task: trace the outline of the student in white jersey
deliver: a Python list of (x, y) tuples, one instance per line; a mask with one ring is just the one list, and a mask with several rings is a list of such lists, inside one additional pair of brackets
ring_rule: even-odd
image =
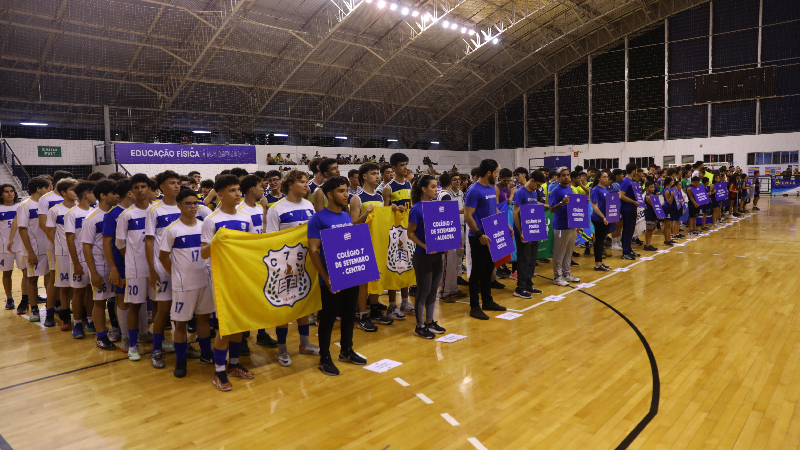
[[(340, 173), (339, 171), (338, 164), (334, 158), (324, 158), (319, 164), (319, 169), (325, 180), (329, 179), (333, 177), (338, 177)], [(317, 212), (324, 208), (327, 204), (327, 198), (320, 189), (309, 195), (311, 195), (312, 204), (313, 203), (315, 212)]]
[(82, 231), (83, 222), (88, 215), (95, 198), (93, 192), (95, 182), (83, 181), (78, 183), (74, 189), (76, 200), (76, 205), (69, 209), (64, 219), (64, 229), (71, 265), (72, 279), (71, 283), (72, 293), (72, 305), (74, 322), (72, 332), (73, 339), (81, 339), (85, 337), (84, 328), (88, 331), (96, 331), (90, 314), (93, 308), (93, 304), (87, 307), (87, 287), (89, 283), (89, 274), (83, 253), (83, 247), (80, 242)]
[(6, 309), (10, 310), (14, 308), (14, 302), (12, 294), (12, 276), (15, 258), (11, 250), (13, 243), (11, 239), (11, 230), (17, 213), (18, 199), (15, 189), (11, 184), (2, 184), (0, 188), (2, 195), (2, 201), (0, 205), (0, 247), (0, 268), (3, 272), (3, 285), (7, 298)]
[(323, 158), (319, 156), (312, 158), (308, 165), (309, 169), (312, 174), (312, 178), (308, 182), (309, 190), (307, 195), (307, 199), (311, 200), (311, 197), (316, 190), (325, 182), (325, 177), (323, 173), (319, 170), (319, 165)]
[[(75, 205), (77, 198), (74, 189), (78, 183), (76, 179), (66, 177), (58, 182), (55, 190), (62, 201), (51, 208), (47, 213), (45, 231), (54, 248), (52, 260), (54, 269), (51, 273), (51, 277), (56, 276), (55, 286), (61, 305), (59, 315), (62, 322), (61, 331), (72, 331), (72, 326), (70, 317), (69, 302), (71, 295), (71, 263), (66, 240), (65, 227), (65, 217), (68, 211)], [(48, 296), (48, 309), (50, 304)]]
[[(94, 187), (93, 192), (98, 207), (92, 209), (84, 220), (80, 237), (80, 242), (83, 248), (83, 254), (88, 274), (84, 276), (88, 278), (91, 284), (92, 316), (96, 332), (96, 346), (103, 350), (113, 350), (117, 348), (112, 342), (120, 339), (120, 332), (118, 320), (114, 305), (114, 287), (108, 282), (109, 266), (105, 259), (103, 252), (103, 228), (105, 216), (118, 202), (119, 197), (115, 192), (115, 182), (107, 179), (99, 181)], [(105, 311), (109, 298), (108, 307), (112, 328), (110, 332), (106, 330), (106, 318)]]
[[(9, 244), (7, 246), (7, 250), (10, 250), (15, 260), (17, 267), (21, 270), (22, 274), (20, 281), (20, 286), (21, 302), (28, 303), (28, 298), (27, 294), (28, 288), (27, 265), (21, 252), (22, 250), (22, 244), (18, 233), (17, 216), (12, 220), (12, 224), (10, 232)], [(12, 299), (11, 305), (6, 304), (6, 309), (10, 310), (14, 310), (14, 300), (12, 295), (11, 301)], [(22, 201), (27, 200), (28, 196), (20, 200)], [(19, 207), (19, 203), (15, 206)]]
[[(39, 229), (46, 231), (47, 214), (50, 209), (63, 201), (63, 197), (59, 194), (55, 188), (60, 180), (67, 178), (74, 178), (72, 173), (65, 171), (55, 171), (51, 180), (53, 189), (41, 197), (38, 202), (38, 213)], [(53, 242), (49, 238), (46, 242), (47, 248), (47, 265), (50, 273), (50, 277), (45, 279), (47, 304), (48, 309), (60, 307), (65, 310), (70, 309), (60, 298), (55, 283), (57, 277), (56, 268), (54, 246)], [(69, 329), (65, 329), (62, 324), (62, 331), (69, 331)]]
[(389, 164), (382, 164), (380, 167), (380, 172), (381, 180), (380, 184), (376, 187), (376, 192), (382, 193), (385, 186), (394, 178), (395, 174), (394, 168)]
[[(268, 188), (264, 190), (263, 196), (266, 201), (266, 207), (267, 209), (273, 206), (277, 201), (286, 196), (281, 191), (280, 187), (281, 183), (281, 172), (275, 170), (267, 172), (266, 176)], [(242, 195), (245, 195), (244, 191)]]
[(130, 181), (134, 199), (134, 204), (121, 213), (117, 221), (116, 234), (116, 246), (124, 257), (125, 269), (125, 284), (124, 301), (128, 306), (127, 324), (129, 341), (128, 357), (132, 362), (141, 360), (138, 344), (139, 338), (139, 315), (142, 304), (146, 306), (149, 269), (145, 255), (145, 224), (147, 212), (150, 206), (151, 180), (144, 174), (135, 174)]
[(175, 329), (173, 333), (176, 361), (174, 372), (174, 377), (183, 378), (187, 373), (187, 338), (188, 322), (196, 316), (197, 337), (201, 348), (201, 361), (211, 361), (212, 357), (210, 341), (210, 316), (215, 311), (215, 307), (207, 269), (207, 261), (200, 256), (202, 226), (202, 222), (197, 219), (197, 208), (201, 202), (190, 188), (180, 191), (175, 200), (181, 212), (180, 218), (172, 223), (166, 230), (161, 240), (159, 250), (159, 259), (167, 272), (171, 274), (172, 284), (172, 318), (175, 322)]
[[(38, 210), (39, 206), (38, 202), (40, 198), (52, 189), (52, 185), (48, 177), (40, 176), (30, 180), (28, 186), (31, 197), (21, 203), (17, 210), (17, 220), (18, 230), (22, 244), (22, 252), (28, 275), (28, 291), (30, 295), (31, 314), (29, 320), (33, 322), (39, 321), (38, 294), (38, 278), (42, 276), (49, 277), (49, 268), (47, 260), (47, 245), (48, 239), (46, 233), (39, 227)], [(46, 328), (55, 326), (54, 313), (54, 304), (53, 307), (48, 306), (45, 322)], [(17, 314), (24, 314), (27, 310), (27, 300), (24, 296), (17, 310)]]
[[(201, 258), (209, 258), (211, 254), (211, 243), (214, 235), (220, 228), (224, 228), (251, 233), (255, 232), (252, 222), (249, 216), (236, 210), (241, 198), (239, 178), (233, 175), (221, 175), (216, 180), (214, 188), (220, 198), (220, 203), (216, 210), (206, 218), (202, 225), (201, 246)], [(242, 334), (238, 333), (224, 336), (217, 332), (214, 347), (215, 376), (213, 382), (219, 391), (230, 391), (233, 387), (228, 380), (228, 376), (246, 379), (252, 379), (255, 375), (247, 369), (239, 362)], [(230, 360), (226, 370), (225, 364), (229, 352)]]
[[(351, 219), (354, 224), (365, 223), (367, 218), (374, 208), (383, 206), (383, 199), (381, 192), (377, 190), (377, 184), (380, 180), (379, 166), (375, 163), (368, 162), (361, 165), (358, 171), (358, 175), (360, 187), (357, 193), (350, 198), (349, 207)], [(359, 286), (357, 327), (367, 332), (376, 332), (378, 328), (373, 321), (388, 325), (393, 323), (394, 319), (388, 317), (382, 313), (377, 294), (369, 295), (369, 283)], [(397, 318), (405, 321), (405, 314), (401, 314)], [(368, 302), (370, 307), (368, 312), (367, 308)]]
[(160, 369), (165, 367), (162, 352), (175, 352), (174, 348), (169, 342), (164, 340), (164, 332), (170, 320), (171, 301), (172, 301), (171, 277), (159, 261), (160, 243), (164, 232), (168, 226), (180, 217), (181, 213), (176, 202), (176, 198), (180, 190), (180, 176), (174, 171), (168, 170), (156, 175), (156, 184), (163, 195), (162, 201), (154, 203), (147, 212), (145, 223), (145, 254), (149, 270), (148, 285), (148, 291), (150, 299), (158, 303), (153, 322), (153, 344), (151, 356), (151, 363), (154, 368)]
[[(293, 169), (287, 173), (281, 183), (281, 192), (287, 196), (279, 201), (267, 211), (267, 217), (264, 232), (269, 233), (290, 229), (307, 223), (314, 213), (313, 204), (304, 198), (308, 189), (307, 175), (299, 170)], [(300, 338), (299, 353), (319, 356), (319, 347), (311, 343), (309, 339), (309, 316), (303, 316), (296, 319)], [(277, 326), (276, 331), (278, 346), (278, 363), (285, 367), (291, 366), (292, 361), (287, 348), (286, 341), (288, 333), (288, 324)]]

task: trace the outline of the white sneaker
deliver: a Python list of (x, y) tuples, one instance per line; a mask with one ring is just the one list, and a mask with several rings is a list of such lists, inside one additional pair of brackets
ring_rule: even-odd
[(175, 351), (173, 344), (172, 344), (165, 340), (163, 340), (162, 343), (162, 351), (165, 353), (174, 353)]
[(129, 343), (129, 338), (127, 337), (123, 337), (120, 342), (119, 347), (121, 351), (126, 352), (128, 351), (130, 346)]
[(553, 284), (555, 285), (562, 286), (568, 286), (568, 282), (562, 277), (558, 277), (553, 280)]
[(564, 280), (568, 282), (577, 283), (581, 282), (579, 281), (581, 280), (577, 278), (570, 274), (569, 276), (563, 277)]
[(110, 342), (118, 342), (121, 336), (120, 330), (117, 328), (112, 328), (108, 333), (108, 337)]
[(310, 344), (304, 346), (304, 345), (300, 344), (299, 348), (299, 352), (302, 354), (307, 354), (317, 356), (319, 356), (320, 352), (320, 348), (312, 343), (308, 343)]
[(285, 352), (282, 352), (278, 354), (278, 362), (281, 366), (286, 367), (288, 367), (292, 365), (292, 361), (288, 352), (289, 351)]
[(398, 308), (393, 309), (389, 314), (389, 318), (396, 320), (406, 320), (406, 315)]
[(622, 251), (623, 249), (621, 245), (621, 244), (614, 242), (613, 244), (612, 242), (611, 250), (617, 250)]
[(411, 314), (415, 314), (415, 310), (414, 305), (411, 304), (410, 301), (402, 301), (401, 305), (400, 307), (401, 311), (407, 312)]

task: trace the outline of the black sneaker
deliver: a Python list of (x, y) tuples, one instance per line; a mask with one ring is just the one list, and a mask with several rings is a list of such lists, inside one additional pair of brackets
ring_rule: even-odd
[(104, 350), (113, 350), (117, 348), (116, 344), (111, 343), (107, 336), (104, 337), (96, 340), (96, 346), (101, 349)]
[(491, 301), (493, 302), (485, 303), (482, 306), (482, 310), (487, 311), (505, 311), (508, 309), (507, 308), (500, 305), (495, 302)]
[(356, 322), (356, 326), (361, 329), (367, 332), (374, 332), (378, 331), (378, 326), (374, 325), (367, 314), (364, 314), (359, 316), (358, 320)]
[(666, 246), (673, 246), (674, 244), (674, 242), (672, 241), (665, 241), (662, 243)]
[(600, 263), (602, 264), (600, 265), (608, 270), (610, 270), (613, 268), (609, 266), (604, 263)]
[(470, 283), (462, 278), (462, 277), (458, 276), (456, 282), (457, 280), (457, 285), (468, 286), (469, 284)]
[(198, 361), (202, 364), (209, 364), (207, 365), (215, 364), (213, 357), (213, 353), (209, 353), (208, 355), (201, 355)]
[(388, 306), (379, 302), (374, 305), (376, 305), (375, 307), (382, 311), (386, 311), (388, 310)]
[(427, 328), (424, 326), (420, 327), (416, 327), (414, 333), (415, 336), (418, 336), (424, 339), (433, 339), (435, 338), (435, 334)]
[(186, 376), (187, 374), (187, 360), (185, 359), (177, 359), (174, 371), (174, 376), (177, 378), (182, 378)]
[(248, 341), (244, 338), (241, 343), (240, 354), (240, 356), (247, 356), (251, 354), (251, 352)]
[(446, 330), (442, 327), (435, 321), (430, 322), (432, 323), (426, 324), (427, 329), (436, 334), (442, 334), (446, 332)]
[(601, 264), (602, 265), (594, 267), (594, 270), (597, 271), (608, 271), (611, 269)]
[(526, 291), (531, 294), (538, 295), (543, 293), (542, 291), (531, 287), (532, 288), (526, 288)]
[(359, 355), (354, 351), (352, 347), (346, 350), (342, 350), (339, 355), (339, 362), (347, 362), (351, 363), (355, 365), (365, 365), (367, 362), (367, 360)]
[(193, 318), (188, 321), (187, 328), (187, 332), (190, 333), (196, 333), (196, 318), (193, 317)]
[(278, 347), (278, 342), (274, 339), (268, 334), (262, 335), (258, 334), (257, 337), (256, 341), (257, 345), (271, 347), (271, 348)]
[(537, 261), (543, 263), (550, 263), (551, 261), (550, 259), (546, 258), (542, 258), (537, 260)]
[(579, 257), (580, 255), (580, 254), (574, 251), (572, 253), (572, 257)]
[(640, 257), (641, 255), (635, 252), (632, 252), (631, 255), (635, 257)]
[(494, 289), (504, 289), (505, 287), (506, 286), (502, 284), (495, 280), (491, 284), (491, 288)]
[(13, 298), (8, 298), (6, 303), (5, 308), (7, 310), (13, 310), (15, 307), (15, 302)]
[(26, 313), (27, 313), (28, 308), (29, 304), (26, 300), (22, 300), (17, 308), (17, 315), (22, 315)]
[(625, 254), (621, 256), (622, 259), (627, 260), (635, 260), (635, 257), (631, 254)]
[(579, 266), (579, 264), (571, 260), (570, 265), (571, 267), (578, 266)]
[(50, 314), (47, 314), (44, 322), (44, 326), (48, 328), (53, 327), (55, 326), (55, 322), (54, 315)]
[(470, 316), (477, 319), (482, 320), (489, 320), (489, 316), (484, 313), (481, 309), (482, 308), (472, 308), (470, 311)]
[(648, 246), (643, 247), (643, 250), (648, 251), (657, 251), (657, 248), (653, 247), (652, 245), (648, 245)]
[(325, 375), (334, 376), (338, 376), (340, 373), (338, 369), (334, 364), (330, 357), (321, 357), (320, 362), (317, 368), (322, 371)]
[(531, 298), (531, 294), (526, 290), (515, 289), (513, 293), (514, 296), (526, 299), (530, 299)]

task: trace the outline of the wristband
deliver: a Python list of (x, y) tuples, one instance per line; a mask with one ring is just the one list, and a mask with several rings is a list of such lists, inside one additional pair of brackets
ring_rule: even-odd
[(480, 239), (483, 235), (484, 237), (485, 233), (484, 230), (479, 230), (476, 234), (476, 236)]

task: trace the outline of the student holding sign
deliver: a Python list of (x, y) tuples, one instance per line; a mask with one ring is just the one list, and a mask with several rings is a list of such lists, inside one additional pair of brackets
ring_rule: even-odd
[[(536, 264), (539, 240), (526, 240), (524, 229), (528, 227), (527, 222), (535, 220), (531, 217), (521, 217), (521, 207), (529, 205), (538, 205), (544, 202), (544, 197), (539, 190), (541, 186), (545, 181), (545, 175), (539, 171), (535, 171), (530, 174), (530, 179), (523, 185), (516, 189), (513, 199), (513, 218), (516, 230), (514, 234), (517, 254), (517, 287), (512, 295), (523, 298), (531, 298), (531, 294), (541, 294), (542, 290), (534, 289), (532, 280)], [(545, 240), (547, 237), (546, 220), (542, 222)], [(540, 206), (543, 216), (545, 210)]]
[(645, 245), (643, 249), (646, 251), (655, 251), (658, 249), (651, 245), (652, 236), (656, 228), (656, 224), (658, 219), (653, 202), (653, 198), (657, 199), (658, 197), (654, 195), (655, 193), (655, 184), (652, 180), (645, 183), (645, 192), (646, 190), (645, 199), (646, 207), (644, 212), (646, 225), (645, 234)]
[(491, 279), (494, 268), (494, 263), (490, 252), (489, 245), (491, 238), (485, 234), (482, 219), (499, 213), (494, 186), (498, 170), (498, 163), (490, 158), (481, 161), (478, 170), (478, 179), (469, 189), (466, 195), (464, 210), (465, 221), (469, 230), (468, 234), (471, 262), (471, 272), (469, 278), (470, 308), (470, 316), (480, 320), (488, 320), (489, 316), (485, 314), (483, 310), (498, 311), (503, 311), (507, 309), (494, 302), (491, 291)]
[(637, 167), (633, 162), (626, 165), (626, 175), (623, 179), (620, 185), (621, 214), (623, 223), (622, 240), (622, 248), (623, 252), (622, 259), (633, 260), (639, 255), (634, 253), (631, 246), (637, 218), (637, 209), (639, 205), (633, 185), (639, 182)]
[(568, 227), (568, 210), (566, 206), (569, 202), (569, 195), (573, 193), (570, 184), (570, 171), (565, 168), (558, 173), (558, 184), (549, 192), (549, 211), (554, 214), (553, 221), (554, 246), (552, 259), (554, 275), (553, 284), (560, 286), (568, 286), (570, 282), (580, 282), (580, 280), (572, 275), (570, 270), (571, 264), (571, 258), (575, 243), (577, 233), (577, 229)]
[(664, 225), (664, 234), (665, 236), (664, 245), (673, 246), (675, 242), (672, 235), (673, 229), (673, 223), (680, 220), (680, 215), (677, 204), (677, 200), (675, 196), (675, 180), (671, 177), (668, 176), (664, 178), (663, 183), (664, 191), (663, 189), (664, 202), (663, 209), (665, 214)]
[(698, 197), (695, 188), (699, 188), (700, 179), (699, 175), (691, 178), (691, 184), (689, 189), (687, 189), (687, 193), (689, 200), (689, 230), (688, 235), (695, 235), (699, 234), (697, 227), (697, 217), (700, 211), (700, 205), (698, 202)]
[(318, 367), (324, 374), (332, 376), (339, 375), (339, 370), (333, 363), (330, 353), (331, 336), (337, 316), (341, 318), (341, 332), (339, 361), (360, 365), (365, 365), (367, 361), (356, 353), (353, 348), (354, 311), (357, 304), (359, 287), (355, 286), (339, 291), (332, 291), (331, 284), (321, 240), (321, 232), (324, 230), (349, 226), (353, 225), (352, 220), (346, 209), (347, 205), (349, 181), (340, 175), (327, 180), (321, 188), (327, 200), (327, 206), (315, 214), (308, 222), (309, 255), (319, 275), (322, 310), (320, 314), (319, 336), (320, 360)]
[(593, 211), (591, 216), (591, 220), (595, 230), (594, 244), (595, 262), (595, 271), (608, 271), (612, 268), (603, 263), (603, 255), (605, 239), (608, 233), (609, 223), (606, 216), (607, 208), (607, 196), (610, 195), (608, 191), (609, 173), (603, 170), (596, 179), (596, 185), (591, 191), (591, 202)]
[(414, 335), (427, 339), (433, 339), (436, 334), (441, 334), (446, 331), (434, 320), (436, 296), (443, 269), (442, 252), (429, 251), (426, 242), (426, 227), (431, 227), (432, 223), (426, 223), (423, 213), (423, 203), (433, 201), (437, 194), (437, 183), (435, 177), (428, 175), (424, 175), (411, 188), (411, 201), (413, 206), (409, 214), (408, 225), (408, 236), (416, 245), (412, 260), (416, 276), (417, 288), (415, 309), (417, 322)]

